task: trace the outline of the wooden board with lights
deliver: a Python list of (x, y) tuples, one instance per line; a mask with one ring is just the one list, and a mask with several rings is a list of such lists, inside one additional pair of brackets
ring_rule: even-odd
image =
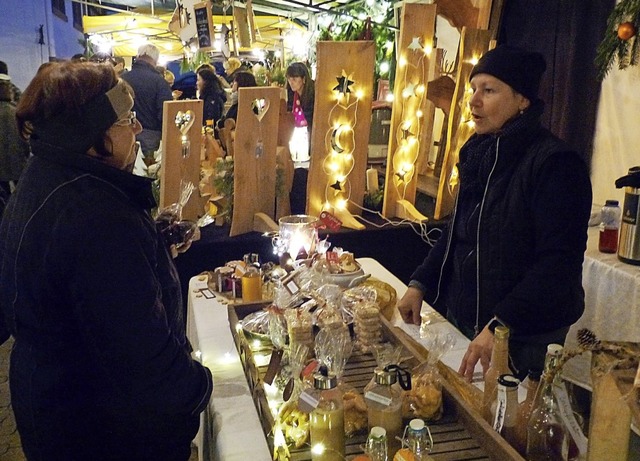
[(441, 219), (447, 216), (452, 212), (457, 190), (457, 172), (454, 167), (458, 161), (460, 149), (473, 133), (472, 119), (468, 105), (469, 97), (469, 76), (473, 67), (483, 53), (489, 49), (492, 32), (488, 30), (471, 29), (463, 28), (460, 41), (455, 89), (451, 106), (447, 136), (447, 147), (442, 165), (434, 214), (434, 219)]
[(254, 218), (257, 213), (263, 213), (273, 219), (275, 215), (276, 171), (276, 160), (277, 138), (272, 134), (278, 131), (280, 99), (280, 89), (275, 87), (256, 87), (254, 88), (241, 88), (238, 92), (238, 115), (236, 123), (234, 150), (234, 203), (230, 237), (254, 231)]
[(350, 42), (317, 42), (317, 66), (318, 72), (315, 84), (315, 99), (311, 148), (311, 160), (307, 190), (307, 214), (318, 216), (322, 210), (328, 211), (340, 219), (344, 227), (360, 229), (365, 227), (352, 216), (362, 214), (358, 206), (362, 205), (364, 197), (373, 86), (373, 73), (375, 57), (375, 43), (371, 41), (354, 41)]
[(433, 44), (435, 39), (436, 5), (411, 3), (402, 7), (401, 25), (399, 38), (397, 42), (398, 56), (395, 74), (394, 97), (389, 139), (383, 208), (382, 214), (389, 218), (395, 217), (406, 218), (418, 221), (426, 219), (414, 207), (417, 183), (416, 162), (419, 156), (426, 155), (427, 147), (423, 141), (424, 119), (427, 107), (427, 88)]
[[(439, 363), (439, 370), (442, 375), (444, 410), (441, 420), (427, 423), (433, 437), (434, 445), (430, 455), (434, 461), (457, 460), (481, 460), (524, 461), (522, 457), (496, 432), (486, 423), (473, 403), (482, 401), (479, 390), (461, 378), (444, 364)], [(228, 306), (230, 328), (240, 356), (268, 444), (273, 453), (275, 423), (263, 379), (267, 369), (266, 363), (272, 347), (268, 341), (256, 344), (255, 338), (248, 337), (239, 323), (244, 317), (265, 307), (264, 302), (239, 306)], [(381, 315), (383, 335), (386, 341), (402, 347), (402, 357), (409, 357), (402, 364), (407, 367), (413, 367), (426, 361), (428, 354), (427, 350)], [(361, 393), (372, 377), (376, 363), (373, 354), (355, 351), (347, 363), (343, 380), (346, 385)], [(351, 459), (362, 452), (366, 439), (366, 429), (346, 439), (346, 459)], [(289, 447), (291, 461), (311, 461), (310, 447), (308, 442), (299, 448)]]
[(200, 165), (202, 120), (203, 116), (202, 101), (198, 100), (186, 100), (182, 101), (168, 101), (163, 104), (162, 148), (163, 156), (162, 162), (159, 205), (160, 209), (179, 202), (183, 185), (190, 181), (195, 188), (182, 211), (182, 219), (197, 220), (199, 216), (204, 215), (204, 204), (207, 200), (199, 196), (198, 187), (200, 180)]

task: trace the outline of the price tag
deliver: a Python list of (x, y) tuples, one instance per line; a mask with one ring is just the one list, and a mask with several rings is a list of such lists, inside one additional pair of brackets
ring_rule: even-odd
[(283, 349), (277, 349), (272, 352), (268, 366), (267, 370), (263, 378), (264, 382), (270, 385), (273, 383), (273, 380), (281, 368), (281, 364), (283, 353)]
[(327, 228), (332, 231), (336, 231), (341, 228), (342, 222), (337, 218), (331, 214), (325, 211), (321, 211), (319, 218), (321, 223)]

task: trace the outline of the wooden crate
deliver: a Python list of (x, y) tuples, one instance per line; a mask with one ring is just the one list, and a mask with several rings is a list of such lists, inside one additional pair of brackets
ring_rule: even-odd
[[(444, 365), (440, 363), (440, 370), (444, 377), (443, 382), (444, 415), (440, 421), (427, 423), (433, 437), (434, 445), (431, 455), (435, 461), (472, 460), (525, 461), (522, 457), (496, 432), (487, 424), (473, 405), (467, 401), (482, 398), (480, 391), (460, 379)], [(253, 358), (254, 352), (238, 325), (239, 321), (249, 314), (263, 308), (265, 303), (228, 306), (229, 321), (234, 338), (269, 446), (273, 449), (272, 429), (274, 422), (261, 380), (267, 367), (258, 367)], [(354, 351), (346, 366), (343, 382), (353, 387), (361, 393), (366, 385), (371, 380), (376, 363), (373, 355)], [(408, 365), (415, 365), (426, 360), (428, 353), (425, 349), (401, 330), (391, 325), (385, 317), (381, 316), (383, 331), (387, 340), (404, 348), (403, 358), (409, 354), (412, 358)], [(347, 438), (345, 451), (348, 460), (361, 452), (366, 439), (366, 433)], [(290, 448), (292, 461), (307, 461), (311, 459), (308, 445), (300, 449)]]

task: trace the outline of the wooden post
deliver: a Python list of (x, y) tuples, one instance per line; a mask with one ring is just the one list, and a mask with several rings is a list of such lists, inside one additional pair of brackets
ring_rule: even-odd
[[(201, 100), (181, 100), (179, 101), (165, 101), (163, 108), (162, 151), (162, 165), (160, 171), (160, 200), (159, 207), (163, 208), (178, 202), (180, 198), (182, 181), (190, 181), (195, 188), (182, 213), (183, 219), (196, 220), (204, 213), (203, 205), (198, 188), (200, 181), (201, 136), (203, 112), (203, 104)], [(176, 124), (176, 116), (179, 112), (186, 113), (191, 110), (191, 117), (192, 121), (188, 126), (183, 124), (181, 128)], [(183, 142), (183, 135), (187, 144), (188, 148)]]
[(238, 115), (236, 124), (234, 150), (234, 198), (233, 213), (230, 236), (234, 236), (253, 231), (255, 214), (262, 213), (272, 219), (274, 216), (275, 202), (276, 155), (280, 97), (280, 89), (273, 87), (255, 87), (251, 88), (240, 88), (238, 92)]
[(307, 213), (317, 216), (325, 209), (342, 221), (343, 226), (355, 229), (365, 228), (353, 215), (361, 215), (361, 210), (352, 204), (362, 205), (364, 196), (373, 88), (373, 74), (375, 55), (375, 45), (372, 41), (326, 42), (317, 42), (317, 65), (318, 72), (315, 85), (315, 99), (313, 127), (311, 141), (311, 160), (307, 191)]
[(489, 49), (492, 31), (463, 28), (460, 41), (456, 85), (450, 111), (447, 138), (447, 147), (440, 176), (434, 216), (435, 219), (441, 219), (452, 212), (457, 191), (457, 172), (454, 168), (458, 161), (460, 149), (473, 133), (473, 127), (469, 124), (471, 117), (468, 105), (469, 91), (469, 76), (474, 65), (484, 52)]
[(427, 88), (435, 30), (436, 12), (436, 4), (412, 4), (402, 6), (401, 27), (398, 42), (398, 59), (396, 67), (393, 104), (390, 131), (383, 208), (382, 213), (387, 217), (398, 217), (419, 221), (427, 219), (414, 208), (417, 183), (416, 162), (420, 155), (424, 155), (429, 146), (424, 145), (423, 127), (427, 110)]

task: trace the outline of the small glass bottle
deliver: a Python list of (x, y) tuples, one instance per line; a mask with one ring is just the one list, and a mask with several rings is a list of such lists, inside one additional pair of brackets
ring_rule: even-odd
[(396, 452), (402, 447), (399, 439), (402, 435), (403, 430), (402, 413), (402, 395), (400, 390), (394, 385), (397, 381), (397, 375), (395, 367), (390, 371), (384, 369), (376, 368), (374, 371), (374, 377), (364, 390), (364, 398), (367, 405), (368, 423), (371, 430), (376, 426), (384, 428), (386, 432), (389, 457), (393, 458)]
[(568, 434), (560, 416), (558, 404), (553, 389), (555, 379), (559, 379), (557, 375), (552, 377), (562, 353), (563, 347), (557, 344), (550, 344), (547, 349), (544, 370), (531, 415), (529, 420), (526, 456), (527, 461), (568, 461)]
[(314, 378), (314, 385), (318, 401), (317, 405), (310, 415), (310, 426), (311, 460), (316, 461), (334, 461), (345, 457), (344, 411), (342, 395), (337, 386), (337, 377), (332, 374), (315, 373)]
[(516, 428), (516, 439), (514, 447), (523, 457), (526, 453), (527, 435), (528, 424), (532, 411), (536, 393), (540, 383), (541, 370), (531, 369), (521, 385), (526, 391), (525, 399), (519, 404)]
[(599, 237), (599, 251), (605, 253), (617, 253), (618, 237), (621, 215), (621, 209), (620, 209), (618, 200), (607, 200), (601, 211), (601, 217)]
[(431, 459), (428, 454), (431, 450), (433, 445), (430, 434), (423, 420), (418, 418), (410, 420), (407, 430), (407, 438), (408, 448), (414, 456), (415, 461), (425, 461)]
[(515, 447), (518, 407), (518, 388), (520, 381), (514, 376), (510, 374), (503, 374), (498, 378), (497, 385), (497, 395), (496, 399), (492, 405), (493, 427), (508, 443)]
[(505, 326), (497, 326), (494, 332), (494, 344), (492, 352), (490, 365), (484, 377), (483, 410), (483, 418), (490, 424), (492, 424), (491, 411), (491, 404), (495, 401), (497, 393), (497, 381), (500, 375), (511, 373), (508, 363), (508, 351), (509, 329)]
[(371, 461), (388, 461), (387, 440), (387, 434), (385, 429), (379, 426), (375, 426), (371, 428), (366, 444), (365, 453)]

